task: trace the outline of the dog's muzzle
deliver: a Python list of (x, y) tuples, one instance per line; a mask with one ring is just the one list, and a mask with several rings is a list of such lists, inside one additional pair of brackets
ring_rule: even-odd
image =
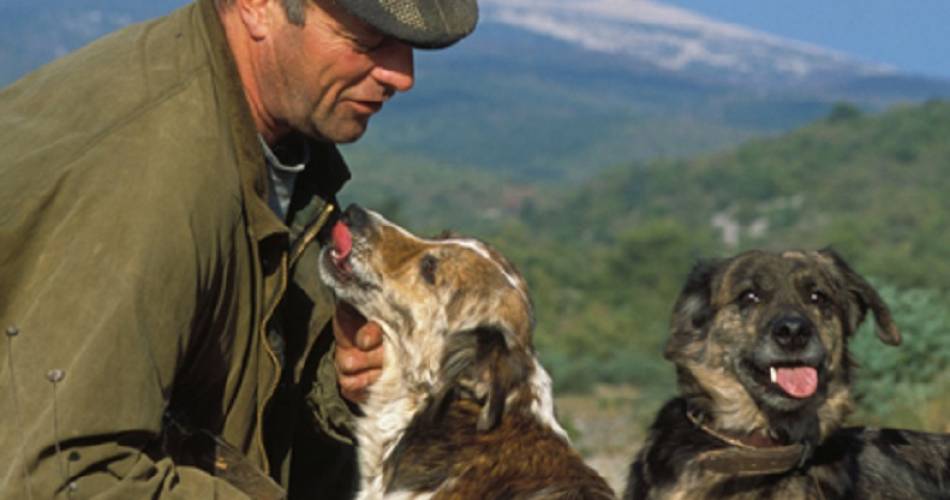
[(329, 255), (335, 267), (346, 274), (352, 271), (352, 266), (349, 260), (353, 252), (354, 235), (363, 236), (370, 225), (370, 216), (364, 209), (355, 204), (351, 204), (343, 213), (333, 226), (331, 233), (332, 245), (329, 251)]
[(810, 320), (800, 314), (788, 313), (776, 317), (763, 326), (763, 334), (758, 346), (746, 360), (754, 380), (769, 392), (793, 400), (804, 400), (816, 395), (820, 387), (822, 367), (826, 357), (826, 350), (822, 345), (816, 328)]

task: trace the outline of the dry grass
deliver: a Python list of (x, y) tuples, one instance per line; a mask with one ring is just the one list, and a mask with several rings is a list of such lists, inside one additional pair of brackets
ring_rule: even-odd
[(644, 421), (652, 417), (652, 408), (649, 416), (638, 410), (639, 390), (631, 386), (598, 386), (588, 395), (566, 395), (555, 398), (559, 419), (571, 435), (573, 444), (583, 455), (586, 462), (603, 476), (619, 495), (625, 486), (628, 467), (635, 453), (639, 448), (645, 435)]

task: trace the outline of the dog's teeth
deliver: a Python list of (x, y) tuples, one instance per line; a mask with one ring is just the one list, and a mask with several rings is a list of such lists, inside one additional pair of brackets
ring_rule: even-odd
[(339, 254), (336, 250), (336, 249), (331, 248), (330, 251), (331, 257), (338, 260), (339, 258)]
[(777, 372), (775, 367), (773, 366), (774, 367), (770, 367), (770, 378), (772, 383), (775, 383), (777, 379)]

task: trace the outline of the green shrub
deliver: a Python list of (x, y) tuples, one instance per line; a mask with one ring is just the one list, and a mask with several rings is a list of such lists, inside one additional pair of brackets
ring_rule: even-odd
[(903, 343), (896, 348), (884, 345), (874, 335), (874, 326), (871, 314), (851, 344), (851, 351), (859, 366), (856, 371), (854, 388), (858, 404), (858, 416), (864, 424), (898, 427), (928, 427), (934, 425), (926, 419), (927, 407), (932, 404), (944, 404), (950, 397), (945, 391), (950, 381), (950, 315), (947, 298), (935, 290), (923, 289), (900, 290), (890, 286), (879, 286), (878, 291), (889, 306), (895, 320), (903, 335)]

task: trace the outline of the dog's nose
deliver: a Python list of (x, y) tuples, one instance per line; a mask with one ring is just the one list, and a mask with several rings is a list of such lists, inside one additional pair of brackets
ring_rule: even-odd
[(787, 350), (794, 351), (801, 350), (807, 345), (813, 334), (813, 328), (810, 322), (806, 318), (796, 315), (790, 315), (781, 317), (773, 321), (771, 328), (771, 333), (774, 340), (778, 345)]
[(351, 231), (359, 231), (367, 226), (369, 222), (369, 216), (365, 209), (354, 203), (349, 205), (343, 213), (342, 218), (343, 221)]

